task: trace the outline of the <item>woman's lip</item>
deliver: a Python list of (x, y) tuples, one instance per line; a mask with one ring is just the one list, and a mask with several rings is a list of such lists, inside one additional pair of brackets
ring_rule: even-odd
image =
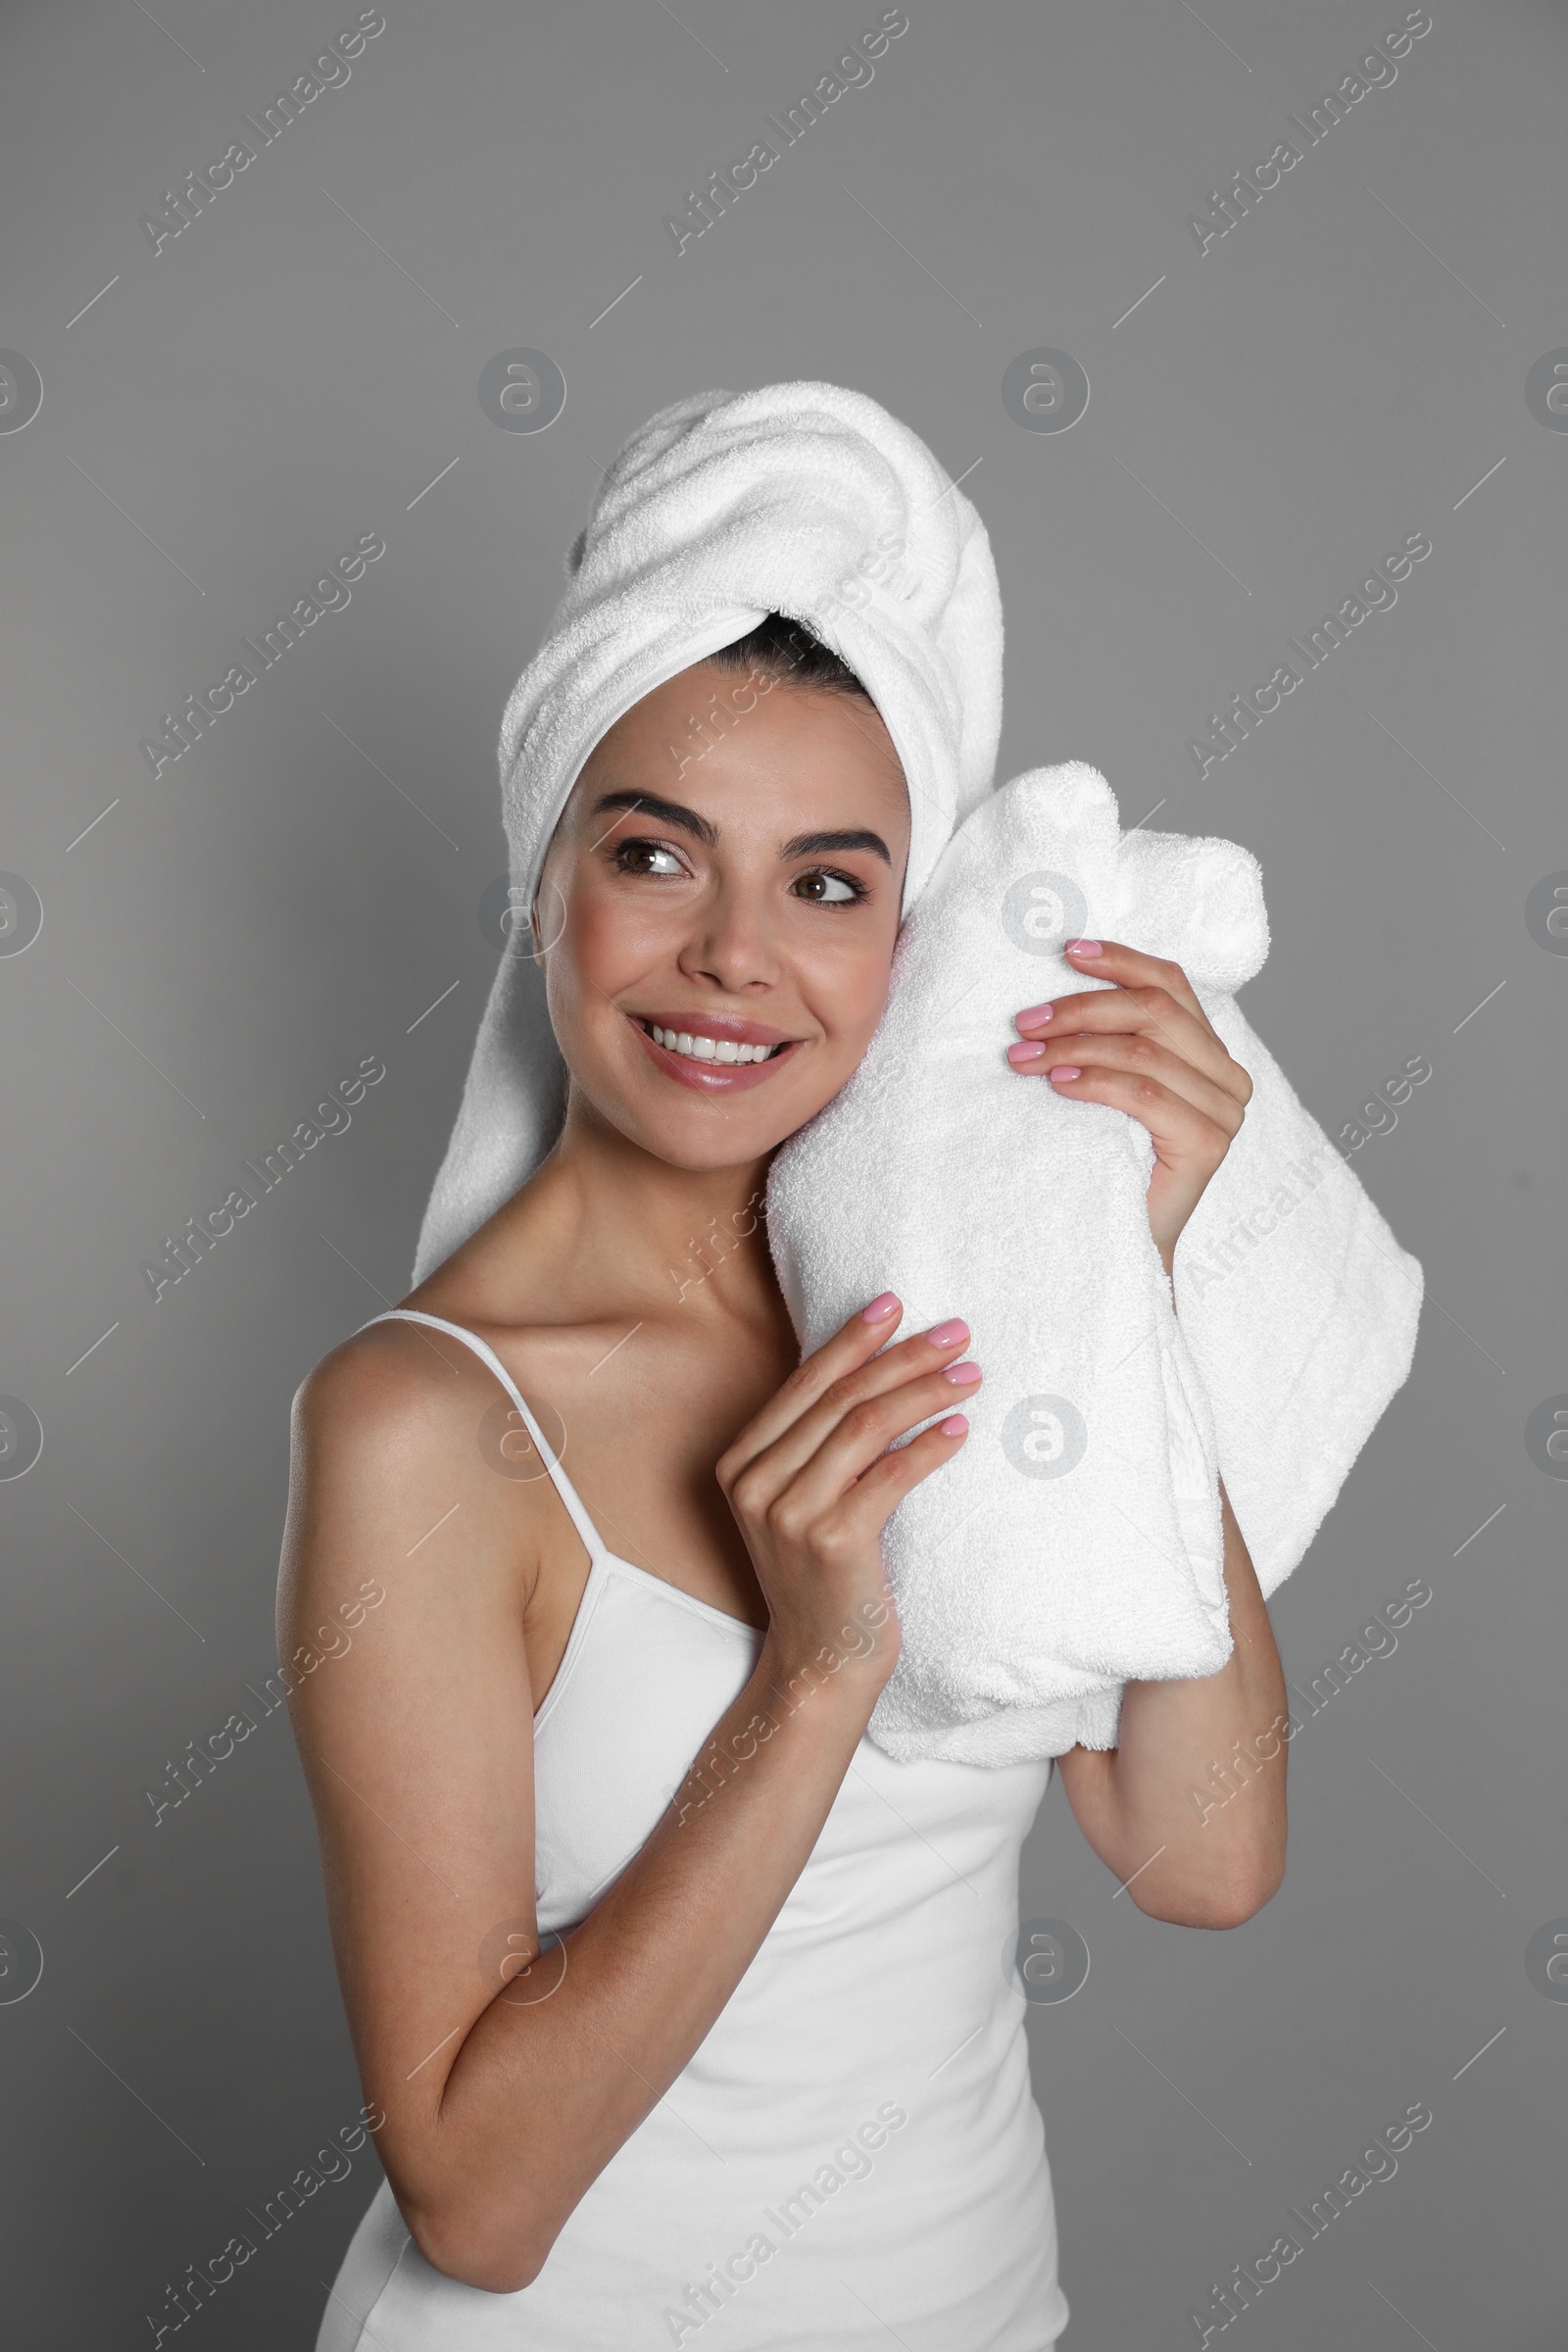
[[(717, 1095), (749, 1090), (764, 1082), (787, 1061), (801, 1041), (794, 1040), (783, 1043), (779, 1052), (760, 1062), (730, 1063), (700, 1061), (659, 1046), (635, 1016), (630, 1023), (644, 1050), (662, 1072), (680, 1084), (706, 1095)], [(662, 1021), (658, 1024), (662, 1028), (673, 1024)]]
[(646, 1014), (629, 1016), (636, 1022), (666, 1029), (676, 1033), (704, 1034), (741, 1044), (776, 1046), (797, 1042), (790, 1034), (742, 1017), (716, 1013), (667, 1012), (655, 1010)]

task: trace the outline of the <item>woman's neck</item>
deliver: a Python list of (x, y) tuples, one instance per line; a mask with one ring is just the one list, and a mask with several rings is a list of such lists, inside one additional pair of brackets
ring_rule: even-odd
[(632, 1313), (651, 1317), (669, 1311), (773, 1326), (785, 1313), (767, 1249), (763, 1212), (768, 1159), (713, 1169), (682, 1169), (648, 1152), (609, 1124), (572, 1088), (563, 1134), (539, 1170), (463, 1253), (462, 1288), (483, 1292), (488, 1317), (500, 1321), (586, 1322)]

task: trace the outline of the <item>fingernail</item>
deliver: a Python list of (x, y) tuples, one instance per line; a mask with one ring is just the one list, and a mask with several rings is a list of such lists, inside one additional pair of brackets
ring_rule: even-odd
[(1020, 1042), (1010, 1045), (1006, 1050), (1006, 1057), (1012, 1065), (1019, 1066), (1037, 1060), (1043, 1056), (1047, 1050), (1043, 1044)]
[(955, 1318), (929, 1330), (926, 1336), (931, 1344), (938, 1348), (944, 1348), (966, 1341), (970, 1336), (968, 1326), (960, 1319)]
[(1054, 1081), (1070, 1081), (1082, 1076), (1081, 1068), (1075, 1065), (1062, 1064), (1052, 1068), (1047, 1075)]
[(861, 1312), (861, 1319), (874, 1324), (887, 1319), (899, 1308), (900, 1301), (897, 1296), (891, 1292), (885, 1292), (872, 1300)]
[(972, 1360), (964, 1359), (946, 1368), (942, 1376), (955, 1385), (971, 1385), (981, 1377), (980, 1366)]
[(1101, 942), (1091, 939), (1078, 939), (1066, 943), (1066, 952), (1072, 954), (1085, 956), (1095, 956), (1102, 953), (1102, 946)]
[(1021, 1028), (1026, 1025), (1039, 1026), (1049, 1022), (1054, 1015), (1054, 1004), (1048, 1003), (1021, 1011), (1014, 1016), (1016, 1026)]
[(966, 1417), (960, 1413), (950, 1416), (940, 1424), (940, 1433), (946, 1437), (956, 1438), (966, 1435), (970, 1426)]

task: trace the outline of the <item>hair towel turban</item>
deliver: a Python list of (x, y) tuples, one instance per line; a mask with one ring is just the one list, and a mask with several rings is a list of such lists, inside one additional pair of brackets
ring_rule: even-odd
[(554, 825), (590, 752), (616, 719), (656, 687), (778, 612), (803, 622), (860, 676), (888, 727), (909, 786), (912, 836), (903, 904), (913, 904), (955, 828), (992, 787), (1001, 720), (1003, 614), (989, 540), (977, 513), (916, 435), (866, 395), (824, 383), (798, 381), (745, 393), (704, 392), (670, 405), (630, 437), (603, 480), (587, 525), (567, 555), (568, 583), (542, 647), (520, 676), (504, 712), (499, 751), (516, 945), (504, 956), (484, 1014), (457, 1122), (422, 1223), (415, 1270), (419, 1282), (530, 1176), (556, 1140), (564, 1114), (565, 1074), (546, 1012), (543, 975), (527, 949), (527, 916)]

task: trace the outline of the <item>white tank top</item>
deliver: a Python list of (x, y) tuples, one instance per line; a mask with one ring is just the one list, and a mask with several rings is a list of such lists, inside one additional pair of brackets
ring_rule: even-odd
[[(710, 2341), (721, 2352), (1050, 2352), (1069, 2314), (1056, 2278), (1055, 2223), (1041, 2117), (1031, 2093), (1022, 1994), (1014, 1973), (1019, 1853), (1050, 1778), (1050, 1764), (898, 1763), (863, 1737), (810, 1856), (747, 1972), (686, 2068), (581, 2198), (530, 2286), (499, 2296), (451, 2279), (422, 2259), (384, 2181), (356, 2234), (325, 2308), (317, 2352), (631, 2352)], [(705, 1739), (750, 1679), (762, 1634), (608, 1550), (511, 1376), (483, 1340), (437, 1317), (397, 1309), (468, 1345), (502, 1382), (592, 1557), (564, 1659), (534, 1721), (539, 1927), (562, 1934), (580, 1920), (650, 1836)]]

